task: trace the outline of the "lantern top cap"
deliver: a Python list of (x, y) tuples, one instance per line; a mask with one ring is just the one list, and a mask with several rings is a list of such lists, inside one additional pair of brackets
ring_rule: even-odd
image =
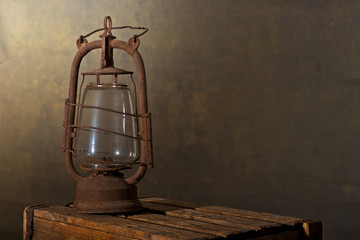
[(108, 67), (106, 68), (102, 68), (89, 71), (80, 73), (83, 75), (117, 75), (134, 74), (132, 73), (134, 72), (125, 70), (118, 68), (112, 67)]

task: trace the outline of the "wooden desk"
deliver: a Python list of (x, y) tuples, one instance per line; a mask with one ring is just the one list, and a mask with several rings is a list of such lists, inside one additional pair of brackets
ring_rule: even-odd
[(48, 206), (27, 207), (24, 212), (24, 239), (42, 240), (49, 239), (55, 240), (66, 239), (92, 240), (97, 239), (101, 240), (136, 239), (237, 239), (276, 240), (322, 240), (322, 224), (318, 221), (312, 221), (296, 218), (265, 213), (214, 206), (206, 206), (188, 202), (157, 198), (144, 198), (140, 200), (145, 208), (142, 212), (129, 215), (94, 215), (77, 213), (70, 207), (56, 205)]

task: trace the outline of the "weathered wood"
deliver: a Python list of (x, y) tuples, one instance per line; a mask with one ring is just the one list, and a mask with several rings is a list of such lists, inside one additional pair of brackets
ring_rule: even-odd
[[(57, 232), (57, 229), (53, 229), (51, 233), (47, 233), (43, 232), (35, 231), (33, 237), (32, 235), (32, 240), (61, 240), (65, 238), (61, 236), (62, 234)], [(66, 239), (71, 239), (70, 237)]]
[(211, 236), (194, 232), (181, 230), (181, 229), (172, 228), (165, 226), (161, 226), (149, 223), (108, 215), (101, 215), (81, 214), (77, 213), (72, 209), (68, 207), (58, 206), (49, 206), (49, 207), (36, 210), (35, 213), (35, 217), (69, 224), (88, 228), (101, 231), (124, 235), (124, 236), (142, 239), (149, 239), (157, 237), (163, 239), (211, 239)]
[(163, 204), (150, 202), (142, 201), (141, 203), (143, 207), (150, 210), (151, 211), (155, 211), (160, 213), (164, 213), (164, 214), (169, 211), (184, 209), (183, 207), (179, 207), (175, 206), (165, 205)]
[(308, 221), (303, 223), (303, 226), (305, 238), (307, 240), (321, 240), (322, 238), (322, 223), (318, 221)]
[(229, 208), (218, 206), (204, 206), (202, 207), (196, 207), (197, 210), (208, 212), (216, 213), (247, 218), (260, 220), (277, 223), (285, 224), (293, 226), (300, 223), (304, 222), (304, 220), (299, 218), (278, 215), (274, 214), (245, 210)]
[(212, 223), (225, 226), (236, 227), (254, 230), (258, 231), (265, 228), (280, 227), (284, 225), (278, 223), (274, 223), (252, 219), (235, 216), (227, 215), (216, 213), (207, 212), (191, 209), (183, 209), (179, 210), (167, 211), (165, 215), (189, 219), (196, 220), (204, 222)]
[(31, 206), (29, 206), (25, 208), (23, 214), (23, 240), (26, 240), (26, 236), (27, 237), (29, 233), (28, 230), (29, 232), (28, 225), (29, 225), (28, 208)]
[(322, 227), (321, 222), (304, 220), (297, 218), (265, 213), (214, 206), (206, 206), (194, 203), (158, 198), (145, 198), (140, 200), (144, 207), (144, 211), (125, 215), (97, 215), (76, 213), (71, 207), (57, 206), (51, 206), (35, 209), (32, 214), (26, 217), (26, 210), (24, 217), (24, 234), (26, 234), (26, 222), (30, 219), (32, 223), (33, 240), (42, 240), (46, 239), (59, 240), (96, 240), (110, 240), (147, 239), (151, 240), (202, 239), (242, 239), (265, 240), (322, 240)]
[(195, 208), (203, 206), (203, 205), (196, 203), (191, 202), (174, 200), (162, 198), (143, 198), (139, 200), (142, 202), (149, 202), (162, 204), (166, 205), (179, 207), (186, 208)]
[(23, 240), (30, 240), (33, 233), (33, 213), (35, 209), (45, 207), (45, 205), (41, 204), (38, 204), (34, 205), (28, 206), (24, 209), (23, 216)]
[(253, 229), (237, 228), (231, 227), (215, 224), (197, 221), (180, 218), (173, 217), (156, 214), (139, 214), (137, 215), (129, 216), (128, 218), (132, 219), (151, 223), (155, 223), (163, 226), (167, 226), (175, 228), (187, 230), (200, 233), (206, 234), (210, 234), (216, 236), (225, 238), (229, 236), (238, 234), (245, 233)]
[[(218, 206), (206, 206), (201, 204), (183, 201), (174, 200), (162, 198), (144, 198), (140, 200), (143, 202), (148, 202), (156, 204), (161, 204), (166, 206), (170, 206), (182, 208), (186, 208), (195, 209), (201, 211), (221, 214), (241, 217), (246, 218), (259, 220), (276, 223), (282, 224), (293, 225), (304, 222), (304, 220), (299, 218), (279, 215), (261, 212), (252, 211), (248, 210), (243, 210), (224, 207)], [(170, 209), (167, 211), (174, 210), (176, 209)]]
[(101, 231), (91, 228), (55, 221), (34, 217), (34, 236), (35, 240), (38, 232), (46, 233), (49, 234), (53, 234), (52, 239), (57, 240), (67, 239), (90, 240), (123, 240), (140, 239), (133, 237), (128, 237), (113, 233), (110, 233), (105, 231)]
[(149, 197), (149, 196), (147, 197), (139, 197), (139, 200), (142, 201), (157, 201), (168, 200), (167, 198), (153, 197)]

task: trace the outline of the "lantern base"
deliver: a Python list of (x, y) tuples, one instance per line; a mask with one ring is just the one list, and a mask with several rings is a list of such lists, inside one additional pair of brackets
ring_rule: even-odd
[(141, 210), (142, 208), (141, 204), (137, 197), (137, 190), (136, 186), (128, 184), (121, 175), (92, 175), (92, 176), (81, 178), (78, 182), (76, 188), (76, 198), (74, 204), (75, 211), (82, 213), (112, 213), (129, 212)]

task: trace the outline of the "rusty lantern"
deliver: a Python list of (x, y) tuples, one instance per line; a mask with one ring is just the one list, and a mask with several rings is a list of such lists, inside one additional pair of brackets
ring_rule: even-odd
[[(137, 196), (137, 189), (135, 185), (144, 175), (148, 167), (153, 167), (150, 113), (148, 112), (147, 99), (145, 70), (142, 58), (138, 51), (140, 36), (147, 32), (147, 28), (126, 26), (112, 28), (111, 18), (107, 16), (104, 20), (104, 28), (98, 29), (84, 36), (80, 36), (76, 43), (78, 50), (72, 62), (69, 87), (69, 95), (65, 102), (64, 125), (62, 150), (64, 151), (66, 168), (73, 179), (77, 182), (76, 189), (76, 198), (73, 206), (77, 212), (88, 213), (110, 213), (136, 211), (142, 208)], [(114, 67), (113, 54), (113, 49), (120, 49), (132, 56), (136, 67), (137, 83), (133, 80), (133, 72)], [(78, 82), (79, 69), (81, 61), (90, 51), (101, 48), (101, 68), (81, 73), (82, 81)], [(110, 30), (123, 28), (140, 29), (144, 30), (141, 34), (135, 35), (127, 42), (116, 40)], [(133, 176), (126, 178), (120, 171), (134, 167), (139, 166)], [(88, 42), (85, 38), (99, 31), (103, 31), (99, 40)], [(86, 81), (85, 77), (94, 79), (82, 90), (83, 86)], [(128, 77), (125, 82), (118, 80), (124, 77)]]

